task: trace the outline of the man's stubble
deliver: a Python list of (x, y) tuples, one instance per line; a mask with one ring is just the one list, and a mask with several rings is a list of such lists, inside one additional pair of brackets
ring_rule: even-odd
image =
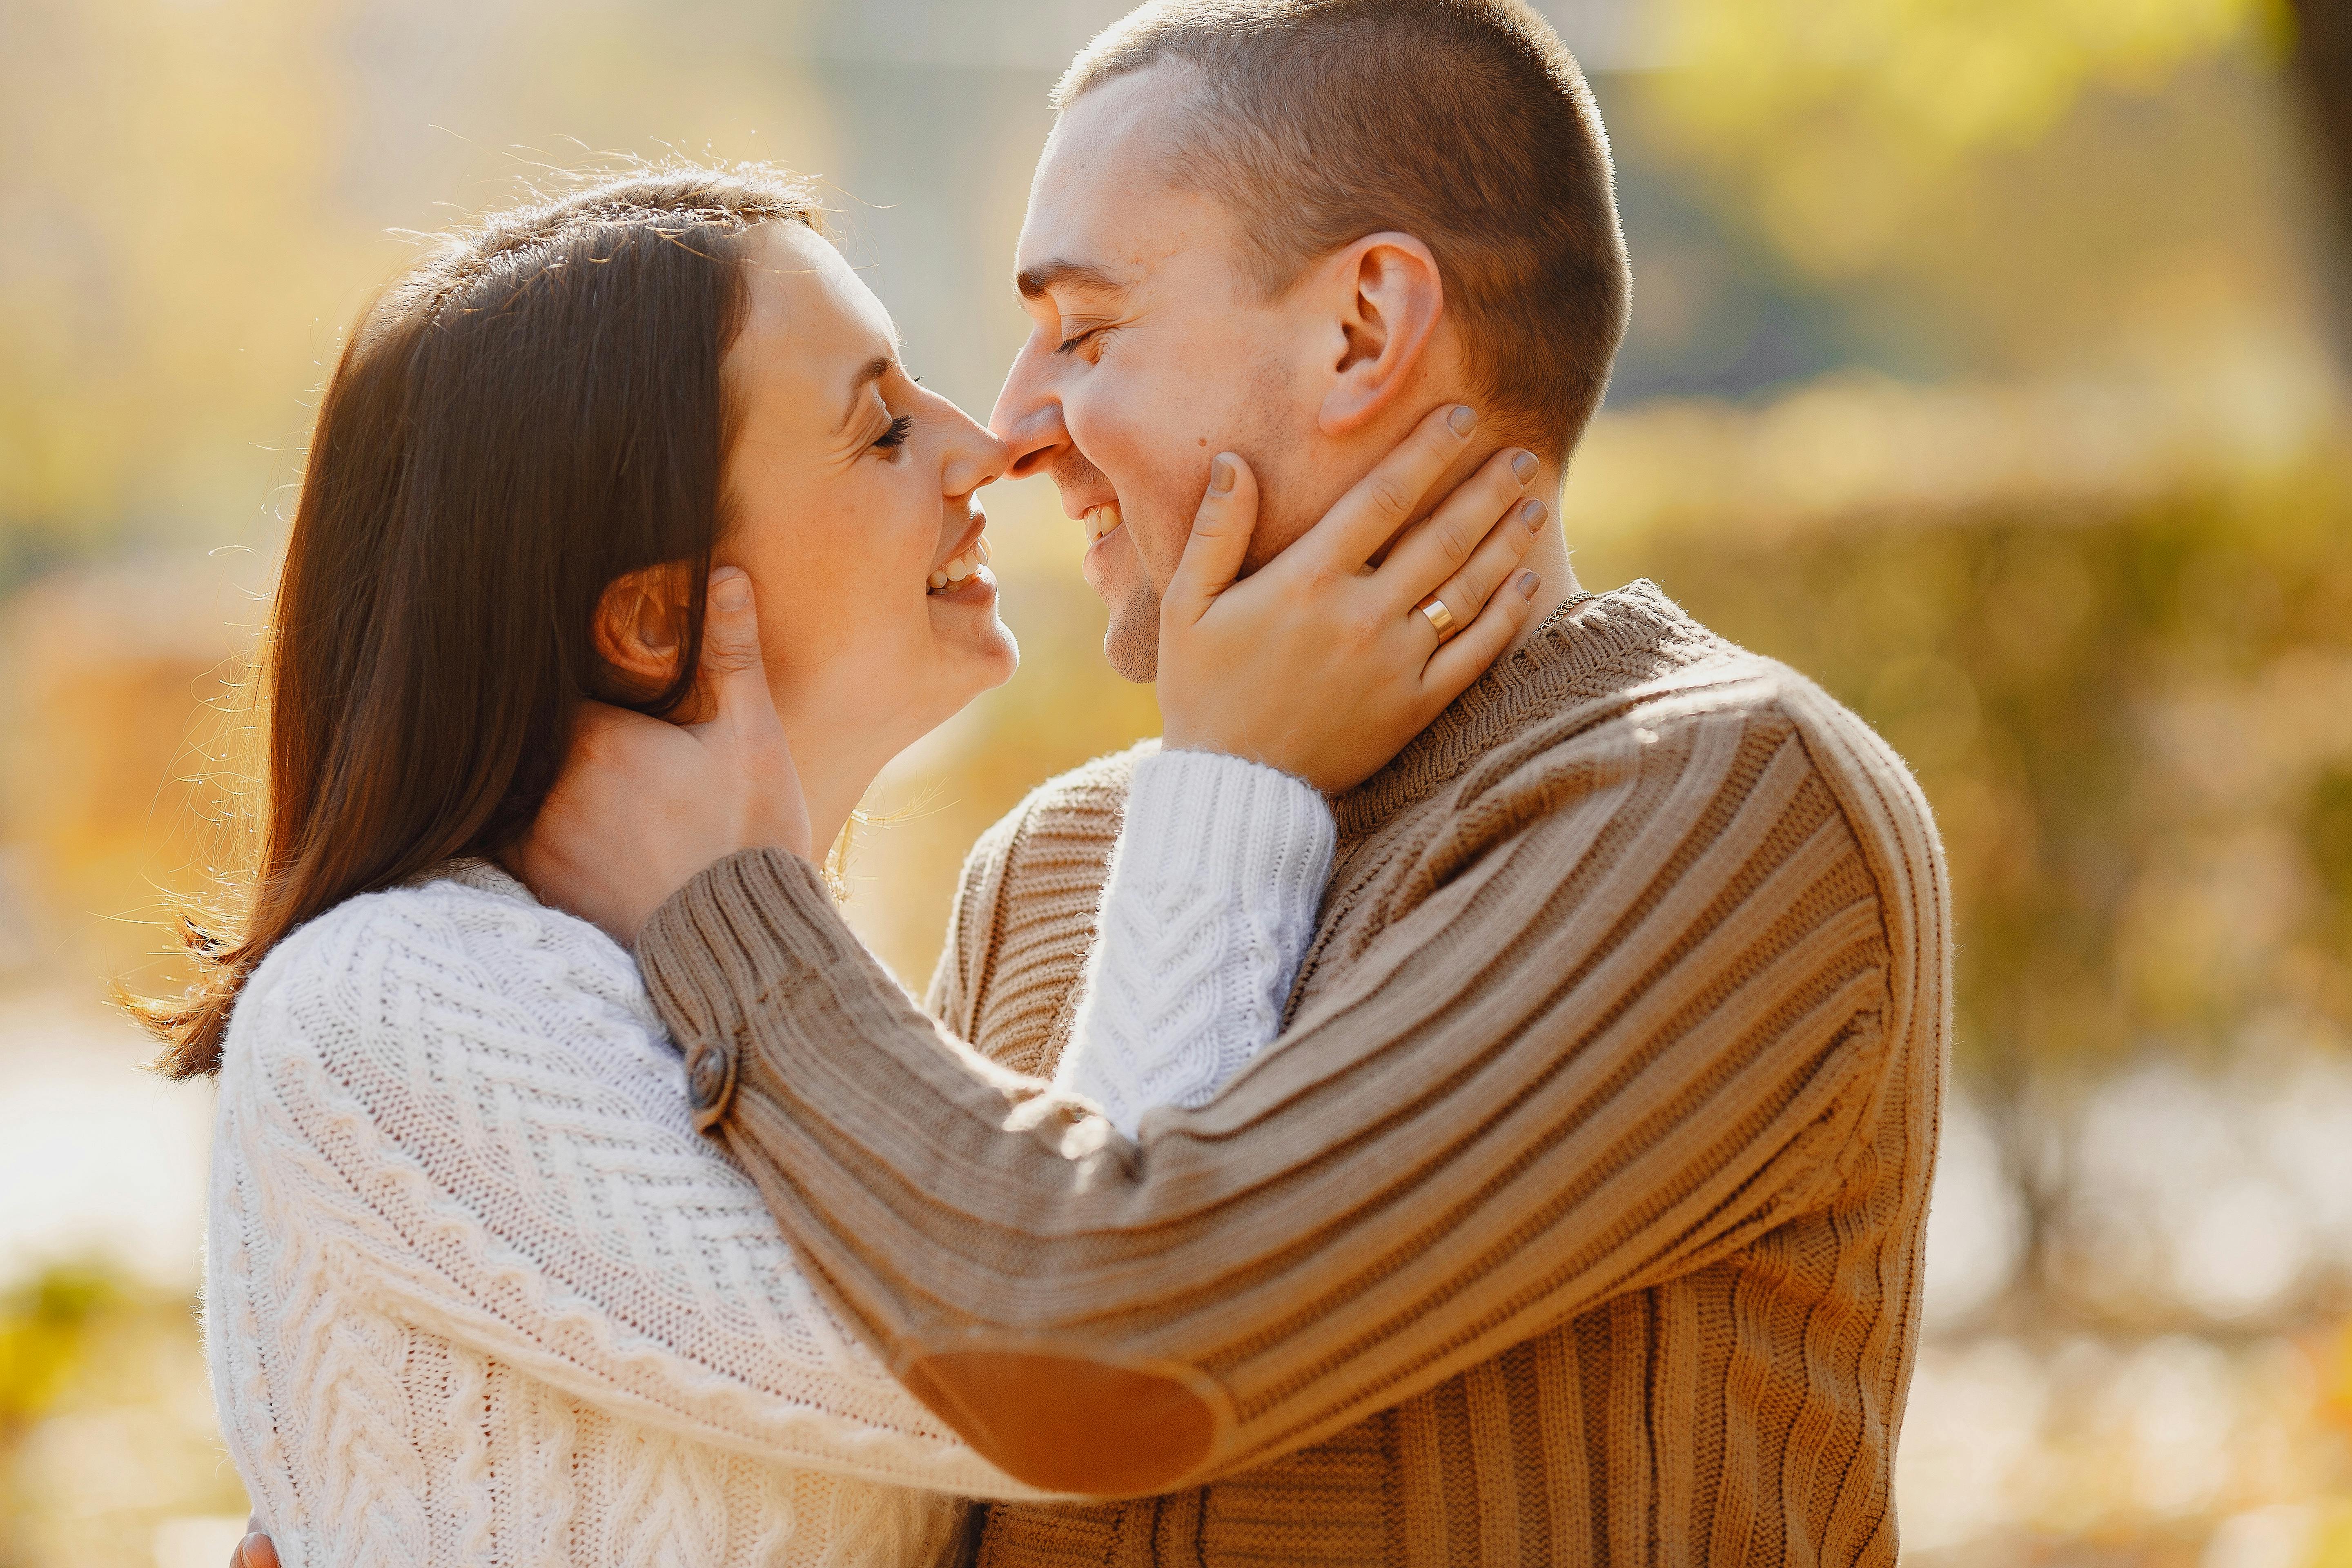
[(1111, 608), (1103, 645), (1104, 656), (1115, 673), (1124, 679), (1139, 685), (1156, 682), (1160, 624), (1160, 592), (1152, 583), (1148, 573), (1139, 572), (1139, 579)]
[[(1282, 506), (1283, 482), (1304, 444), (1289, 426), (1297, 415), (1291, 369), (1274, 354), (1265, 354), (1243, 372), (1247, 388), (1237, 424), (1255, 436), (1241, 451), (1259, 483), (1260, 507), (1257, 523), (1241, 573), (1246, 577), (1310, 527), (1314, 520), (1292, 518)], [(1134, 578), (1110, 604), (1103, 647), (1105, 659), (1119, 678), (1140, 685), (1156, 681), (1163, 585), (1156, 582), (1139, 542), (1141, 535), (1131, 533), (1128, 544), (1134, 560)], [(1066, 491), (1104, 477), (1083, 455), (1072, 450), (1053, 467), (1054, 479)], [(1187, 537), (1193, 509), (1187, 505), (1180, 512)], [(1174, 555), (1181, 556), (1186, 539), (1174, 541)]]
[[(1104, 658), (1120, 679), (1143, 685), (1156, 680), (1160, 590), (1146, 566), (1132, 534), (1125, 542), (1132, 561), (1130, 579), (1108, 600), (1108, 619), (1103, 643)], [(1065, 450), (1050, 466), (1048, 474), (1059, 491), (1088, 494), (1113, 489), (1100, 470), (1078, 451)]]

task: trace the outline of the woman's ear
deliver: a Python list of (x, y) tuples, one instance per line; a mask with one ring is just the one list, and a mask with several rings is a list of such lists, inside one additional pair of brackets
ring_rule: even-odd
[(1434, 256), (1424, 243), (1407, 234), (1382, 231), (1356, 241), (1325, 263), (1339, 342), (1333, 377), (1318, 414), (1319, 427), (1326, 435), (1345, 436), (1374, 421), (1405, 393), (1421, 366), (1444, 311), (1443, 281)]
[(637, 699), (648, 700), (668, 688), (677, 674), (686, 638), (691, 581), (689, 563), (667, 563), (625, 574), (607, 586), (599, 602), (593, 630), (596, 653)]

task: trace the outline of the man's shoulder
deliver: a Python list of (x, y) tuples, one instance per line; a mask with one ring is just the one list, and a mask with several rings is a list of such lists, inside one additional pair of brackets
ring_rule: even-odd
[[(1905, 760), (1869, 722), (1810, 677), (1786, 664), (1709, 633), (1706, 647), (1678, 667), (1626, 687), (1608, 718), (1650, 740), (1679, 739), (1696, 729), (1754, 742), (1757, 754), (1791, 748), (1795, 765), (1819, 781), (1835, 805), (1866, 868), (1892, 933), (1921, 961), (1939, 964), (1948, 925), (1948, 886), (1942, 848), (1928, 802)], [(1563, 760), (1574, 751), (1574, 737), (1563, 734), (1558, 754)]]
[(1155, 737), (1088, 762), (1045, 781), (981, 835), (966, 865), (965, 881), (992, 867), (1043, 853), (1057, 859), (1091, 851), (1107, 856), (1119, 831), (1136, 763), (1160, 748)]
[(962, 867), (940, 963), (926, 997), (931, 1011), (987, 1054), (1031, 1071), (1050, 1071), (1052, 1024), (1058, 1017), (1061, 996), (1082, 965), (1136, 763), (1159, 745), (1153, 739), (1058, 774), (1035, 788), (979, 837)]
[[(1511, 735), (1465, 780), (1464, 806), (1484, 795), (1517, 797), (1525, 809), (1498, 814), (1521, 822), (1571, 805), (1595, 788), (1642, 752), (1657, 763), (1678, 756), (1696, 765), (1733, 747), (1755, 758), (1780, 753), (1783, 764), (1817, 776), (1850, 827), (1885, 898), (1915, 908), (1941, 898), (1942, 856), (1928, 805), (1905, 762), (1867, 721), (1804, 673), (1706, 627), (1646, 581), (1603, 597), (1554, 644), (1555, 664), (1518, 689), (1531, 710), (1515, 718)], [(1628, 800), (1664, 798), (1637, 791)]]
[(1597, 599), (1592, 621), (1561, 644), (1572, 648), (1578, 678), (1529, 684), (1547, 712), (1523, 734), (1541, 752), (1571, 755), (1584, 741), (1619, 723), (1661, 736), (1697, 723), (1718, 728), (1727, 721), (1799, 735), (1822, 768), (1843, 774), (1857, 770), (1899, 775), (1906, 807), (1925, 811), (1906, 765), (1870, 724), (1806, 674), (1768, 655), (1752, 650), (1696, 620), (1646, 580)]
[(1714, 636), (1707, 650), (1686, 666), (1628, 690), (1628, 716), (1643, 728), (1661, 734), (1685, 724), (1730, 718), (1756, 730), (1786, 732), (1801, 743), (1811, 766), (1836, 795), (1857, 833), (1896, 825), (1935, 837), (1929, 807), (1908, 766), (1891, 744), (1864, 718), (1806, 674), (1777, 659)]
[(1099, 756), (1045, 781), (1032, 793), (1026, 803), (1035, 811), (1076, 816), (1104, 812), (1121, 814), (1137, 763), (1160, 751), (1160, 741), (1154, 737), (1142, 740), (1121, 751)]

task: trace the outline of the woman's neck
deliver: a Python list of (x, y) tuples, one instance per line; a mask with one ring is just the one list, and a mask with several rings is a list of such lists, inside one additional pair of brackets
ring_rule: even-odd
[(810, 716), (784, 715), (784, 727), (808, 814), (813, 850), (821, 859), (836, 841), (883, 768), (908, 742), (894, 742), (876, 736), (878, 727), (815, 720)]
[(848, 780), (828, 781), (822, 785), (803, 773), (803, 790), (809, 813), (812, 847), (821, 859), (838, 840), (856, 807), (878, 773), (878, 769), (866, 774), (861, 782)]

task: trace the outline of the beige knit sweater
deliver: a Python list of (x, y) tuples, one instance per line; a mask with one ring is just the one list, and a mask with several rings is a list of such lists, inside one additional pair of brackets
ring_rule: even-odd
[(811, 1270), (910, 1388), (1006, 1470), (1043, 1486), (1139, 1501), (996, 1506), (979, 1547), (983, 1563), (1892, 1563), (1894, 1453), (1916, 1335), (1920, 1251), (1948, 1026), (1946, 873), (1927, 809), (1901, 763), (1856, 719), (1790, 670), (1725, 644), (1641, 583), (1571, 608), (1474, 687), (1381, 773), (1336, 803), (1342, 838), (1323, 913), (1281, 1037), (1205, 1108), (1151, 1111), (1133, 1143), (1043, 1083), (1065, 1037), (1127, 763), (1104, 762), (1035, 794), (974, 852), (929, 1017), (847, 932), (812, 868), (776, 851), (743, 854), (708, 870), (656, 913), (639, 955), (709, 1118), (758, 1180)]

